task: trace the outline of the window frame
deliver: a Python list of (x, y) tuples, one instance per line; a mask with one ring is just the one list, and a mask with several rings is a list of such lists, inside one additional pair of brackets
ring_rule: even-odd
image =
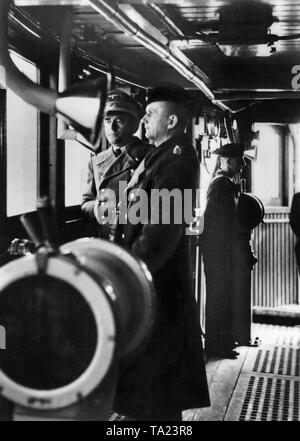
[[(37, 123), (37, 130), (36, 134), (37, 136), (36, 140), (37, 148), (36, 154), (37, 166), (37, 173), (36, 178), (37, 182), (36, 191), (36, 199), (38, 199), (40, 193), (39, 189), (40, 179), (41, 172), (40, 155), (41, 145), (42, 147), (41, 138), (41, 119), (42, 113), (37, 109), (36, 121)], [(37, 84), (41, 84), (41, 70), (38, 64), (34, 61), (26, 56), (24, 56), (21, 52), (14, 49), (13, 52), (26, 61), (34, 65), (37, 70)], [(8, 158), (7, 131), (7, 92), (6, 95), (6, 118), (5, 122), (6, 122), (5, 126), (6, 134), (6, 141), (5, 145), (6, 149), (5, 156), (6, 154), (6, 159), (5, 163), (6, 167), (5, 171), (6, 187), (6, 194), (7, 196), (7, 184), (8, 186), (7, 177), (7, 162)], [(15, 220), (16, 219), (18, 220), (23, 213), (11, 216), (7, 216), (7, 198), (6, 196), (5, 206), (5, 215), (8, 222), (11, 219)]]
[[(1, 250), (2, 252), (2, 242), (8, 246), (11, 240), (16, 237), (27, 237), (25, 230), (20, 221), (21, 214), (11, 216), (7, 216), (7, 190), (8, 186), (7, 177), (7, 95), (7, 89), (0, 89), (0, 176), (0, 195), (1, 199), (0, 208), (0, 224)], [(38, 111), (37, 116), (37, 192), (37, 199), (41, 193), (41, 182), (48, 173), (48, 161), (45, 160), (44, 145), (47, 145), (47, 139), (49, 139), (49, 125), (47, 120), (47, 116)], [(10, 48), (21, 57), (28, 61), (36, 66), (37, 70), (38, 83), (42, 86), (45, 81), (45, 70), (41, 64), (37, 62), (36, 57), (30, 56), (27, 51), (17, 50), (15, 46)]]
[[(263, 124), (266, 126), (272, 126), (273, 130), (280, 136), (279, 157), (278, 171), (279, 175), (279, 196), (281, 203), (280, 205), (266, 205), (266, 207), (280, 208), (284, 207), (288, 207), (289, 203), (289, 160), (288, 137), (288, 128), (287, 124), (273, 122), (269, 122), (253, 121), (252, 128), (254, 124)], [(252, 163), (251, 168), (247, 173), (247, 178), (251, 183), (251, 191), (253, 186), (253, 176)], [(247, 189), (248, 190), (250, 186), (248, 186)]]

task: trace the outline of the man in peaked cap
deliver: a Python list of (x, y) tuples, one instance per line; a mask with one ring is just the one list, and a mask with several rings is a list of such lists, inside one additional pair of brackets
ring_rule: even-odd
[(244, 144), (240, 143), (231, 143), (224, 145), (218, 149), (216, 149), (213, 153), (219, 156), (220, 161), (222, 164), (218, 173), (223, 172), (228, 176), (232, 178), (246, 165), (244, 157), (244, 152), (245, 148)]
[(241, 225), (238, 210), (238, 206), (240, 195), (240, 188), (234, 181), (234, 177), (240, 172), (245, 165), (243, 144), (233, 143), (222, 146), (213, 152), (218, 155), (218, 168), (209, 186), (207, 193), (207, 204), (204, 216), (203, 251), (204, 265), (206, 280), (206, 311), (205, 348), (207, 355), (226, 358), (235, 358), (239, 354), (233, 349), (238, 345), (248, 345), (250, 341), (251, 307), (250, 289), (251, 285), (251, 271), (254, 261), (249, 242), (250, 232)]
[[(128, 212), (139, 201), (133, 196), (141, 191), (147, 194), (150, 202), (148, 221), (125, 225), (125, 244), (133, 254), (144, 261), (152, 274), (158, 302), (158, 306), (153, 333), (148, 343), (136, 364), (124, 369), (119, 382), (115, 409), (121, 413), (138, 420), (166, 421), (171, 420), (181, 420), (181, 413), (183, 409), (209, 406), (209, 399), (202, 345), (200, 324), (192, 288), (191, 261), (189, 242), (190, 237), (186, 233), (187, 224), (184, 219), (176, 223), (172, 211), (183, 207), (183, 199), (180, 207), (171, 201), (168, 207), (151, 197), (153, 190), (164, 191), (178, 190), (184, 200), (184, 190), (189, 189), (194, 193), (198, 185), (199, 165), (195, 150), (184, 132), (188, 121), (187, 95), (184, 89), (172, 84), (165, 84), (149, 90), (146, 111), (142, 121), (145, 127), (146, 136), (155, 146), (154, 150), (148, 155), (133, 175), (127, 187), (130, 192)], [(169, 223), (163, 223), (163, 216), (169, 210)]]
[(108, 93), (104, 110), (104, 131), (109, 144), (109, 148), (91, 157), (88, 168), (87, 186), (83, 196), (81, 208), (85, 216), (92, 221), (99, 231), (100, 237), (107, 239), (109, 238), (121, 242), (121, 227), (118, 225), (106, 224), (102, 217), (101, 203), (107, 205), (108, 195), (108, 191), (113, 191), (116, 196), (114, 200), (116, 206), (118, 205), (119, 197), (119, 182), (127, 183), (134, 171), (151, 147), (133, 135), (138, 129), (142, 112), (141, 106), (128, 94), (120, 90), (113, 90)]

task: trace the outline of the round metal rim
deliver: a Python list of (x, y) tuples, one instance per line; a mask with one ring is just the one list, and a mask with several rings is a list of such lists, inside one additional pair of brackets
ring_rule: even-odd
[[(132, 340), (130, 346), (126, 349), (128, 349), (125, 354), (121, 347), (120, 357), (126, 357), (128, 353), (134, 352), (135, 349), (143, 342), (144, 338), (140, 339), (140, 335), (146, 335), (153, 326), (155, 315), (155, 311), (154, 311), (156, 303), (152, 276), (146, 264), (139, 259), (130, 254), (129, 252), (116, 244), (109, 241), (96, 238), (82, 238), (63, 245), (60, 249), (64, 253), (85, 250), (88, 248), (109, 252), (114, 256), (128, 263), (135, 271), (142, 285), (145, 285), (145, 281), (149, 282), (148, 296), (146, 296), (147, 306), (144, 316), (141, 321), (142, 325), (142, 329)], [(149, 311), (153, 312), (149, 315)]]
[[(74, 404), (93, 391), (107, 374), (112, 363), (114, 355), (116, 330), (115, 322), (111, 307), (105, 293), (96, 281), (86, 272), (77, 265), (64, 258), (49, 257), (46, 274), (62, 280), (71, 285), (82, 294), (93, 312), (98, 332), (97, 344), (93, 358), (88, 367), (74, 382), (62, 387), (50, 390), (38, 390), (22, 386), (12, 380), (0, 369), (0, 386), (2, 395), (16, 403), (26, 407), (48, 410), (61, 408)], [(1, 291), (15, 281), (38, 273), (35, 257), (29, 256), (12, 262), (0, 269), (0, 300), (1, 298)]]

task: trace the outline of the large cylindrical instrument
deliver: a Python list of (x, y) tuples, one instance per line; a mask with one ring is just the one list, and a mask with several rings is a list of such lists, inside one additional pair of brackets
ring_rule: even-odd
[(11, 262), (0, 269), (0, 322), (6, 331), (6, 350), (0, 351), (0, 389), (3, 396), (16, 403), (29, 408), (46, 410), (63, 408), (78, 402), (93, 392), (105, 378), (114, 363), (130, 364), (137, 358), (147, 343), (153, 324), (155, 312), (155, 297), (151, 276), (145, 265), (116, 244), (98, 239), (82, 239), (62, 245), (59, 253), (45, 254), (40, 250), (34, 255), (26, 256)]

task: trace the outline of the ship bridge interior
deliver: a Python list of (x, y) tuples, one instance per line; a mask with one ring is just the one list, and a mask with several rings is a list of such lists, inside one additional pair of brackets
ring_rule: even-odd
[[(255, 194), (265, 205), (264, 221), (252, 233), (252, 245), (258, 261), (253, 270), (251, 283), (252, 341), (250, 347), (240, 347), (237, 360), (209, 359), (206, 365), (212, 406), (207, 409), (189, 409), (184, 414), (184, 421), (268, 421), (279, 420), (300, 421), (299, 399), (300, 389), (300, 283), (294, 248), (296, 240), (289, 223), (290, 208), (294, 194), (300, 191), (300, 5), (297, 0), (13, 0), (9, 13), (8, 46), (13, 63), (34, 82), (61, 93), (75, 83), (96, 78), (106, 78), (110, 87), (125, 90), (144, 104), (147, 88), (161, 82), (172, 82), (187, 89), (193, 99), (193, 120), (190, 130), (200, 161), (200, 224), (193, 247), (193, 283), (202, 326), (205, 331), (205, 279), (198, 236), (202, 233), (206, 191), (217, 163), (212, 151), (229, 142), (245, 142), (247, 166), (240, 178), (240, 182), (246, 192)], [(9, 262), (5, 253), (14, 238), (25, 236), (19, 218), (21, 214), (35, 211), (39, 195), (48, 194), (56, 210), (58, 230), (61, 244), (87, 235), (80, 207), (91, 152), (74, 139), (74, 131), (51, 115), (45, 115), (17, 97), (7, 88), (5, 73), (0, 67), (0, 228), (5, 233), (0, 235), (0, 266)], [(34, 415), (20, 405), (15, 411), (15, 420), (42, 419), (39, 412)], [(0, 398), (0, 420), (6, 420), (12, 409)], [(101, 150), (107, 148), (106, 137), (102, 135)], [(55, 413), (49, 419), (63, 419)], [(145, 135), (141, 127), (138, 134)]]

